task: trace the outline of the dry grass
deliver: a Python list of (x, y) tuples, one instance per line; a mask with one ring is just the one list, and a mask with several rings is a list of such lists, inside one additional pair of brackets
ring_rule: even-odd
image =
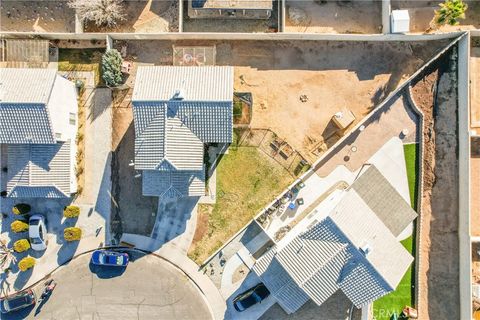
[(213, 205), (200, 205), (199, 210), (201, 222), (197, 228), (194, 240), (188, 254), (190, 258), (200, 264), (255, 216), (259, 210), (271, 201), (295, 179), (282, 167), (258, 149), (251, 147), (241, 147), (237, 149), (231, 148), (228, 154), (221, 159), (217, 169), (217, 203)]

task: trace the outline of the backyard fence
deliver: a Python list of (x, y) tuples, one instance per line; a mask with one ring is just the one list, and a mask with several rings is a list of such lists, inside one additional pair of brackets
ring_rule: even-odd
[(236, 128), (234, 131), (234, 140), (231, 146), (232, 150), (244, 147), (256, 147), (287, 170), (293, 177), (297, 177), (302, 174), (310, 168), (310, 165), (306, 159), (297, 151), (292, 148), (285, 139), (280, 138), (271, 129), (253, 128)]

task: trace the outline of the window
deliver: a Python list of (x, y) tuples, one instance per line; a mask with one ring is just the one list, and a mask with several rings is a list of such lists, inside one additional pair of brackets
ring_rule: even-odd
[(76, 125), (76, 113), (69, 113), (69, 121), (70, 125)]

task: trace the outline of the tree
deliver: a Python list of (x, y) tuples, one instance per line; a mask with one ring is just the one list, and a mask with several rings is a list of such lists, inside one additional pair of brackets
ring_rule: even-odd
[(435, 11), (435, 23), (439, 25), (443, 25), (448, 24), (453, 26), (459, 24), (459, 19), (465, 19), (465, 13), (468, 7), (462, 0), (445, 0), (444, 3), (439, 4), (440, 9)]
[(118, 21), (125, 20), (125, 16), (124, 9), (122, 4), (123, 0), (69, 0), (68, 4), (71, 8), (75, 9), (77, 14), (81, 20), (94, 22), (98, 27), (115, 27)]
[(123, 61), (121, 55), (116, 49), (112, 49), (107, 51), (102, 57), (102, 76), (107, 86), (117, 86), (121, 84), (123, 80), (123, 76), (121, 70)]
[(14, 254), (13, 256), (14, 251), (13, 249), (9, 249), (6, 244), (5, 241), (0, 240), (0, 271), (2, 272), (7, 268), (10, 266), (11, 262), (15, 262), (16, 258), (15, 260)]

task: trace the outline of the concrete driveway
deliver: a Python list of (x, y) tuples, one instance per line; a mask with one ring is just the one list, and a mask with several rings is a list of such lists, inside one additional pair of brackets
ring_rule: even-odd
[[(185, 274), (164, 260), (152, 255), (146, 255), (130, 250), (132, 261), (126, 268), (109, 268), (105, 269), (90, 265), (90, 254), (83, 255), (70, 263), (53, 274), (52, 278), (57, 282), (57, 286), (46, 302), (37, 304), (36, 308), (1, 317), (4, 319), (134, 319), (199, 319), (204, 320), (212, 318), (208, 308), (199, 290)], [(41, 284), (35, 288), (38, 298), (45, 287)]]
[(150, 237), (159, 241), (158, 243), (171, 245), (185, 254), (187, 253), (194, 236), (196, 225), (196, 219), (199, 197), (184, 197), (172, 200), (167, 200), (159, 199), (158, 208), (155, 224)]

